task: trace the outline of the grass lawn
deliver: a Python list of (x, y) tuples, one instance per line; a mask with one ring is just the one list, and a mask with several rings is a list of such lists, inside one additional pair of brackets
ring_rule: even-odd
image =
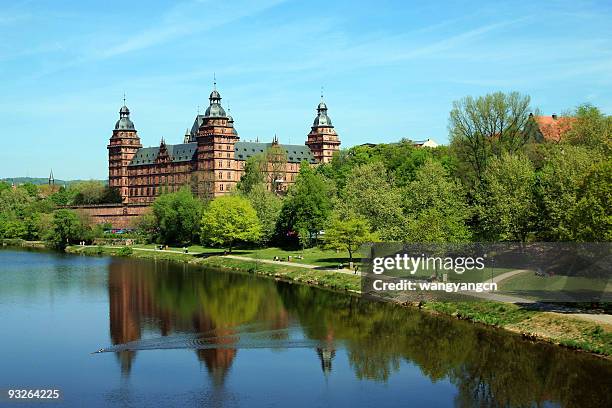
[(527, 274), (522, 274), (511, 277), (500, 282), (499, 290), (503, 292), (521, 294), (528, 298), (539, 298), (546, 297), (547, 292), (550, 296), (563, 291), (567, 292), (587, 294), (591, 293), (596, 294), (601, 294), (605, 292), (609, 298), (612, 291), (612, 284), (608, 280), (556, 275), (555, 276), (543, 277), (536, 276), (534, 272)]
[[(348, 252), (338, 252), (331, 250), (325, 250), (318, 248), (309, 248), (302, 250), (298, 249), (290, 250), (274, 247), (269, 248), (255, 248), (251, 249), (241, 248), (237, 248), (232, 251), (233, 255), (272, 260), (277, 256), (286, 262), (288, 256), (292, 256), (292, 262), (304, 264), (316, 265), (328, 268), (337, 267), (341, 262), (347, 267), (349, 261)], [(193, 245), (188, 247), (190, 253), (223, 254), (224, 249), (218, 248), (205, 247), (198, 245)], [(133, 248), (140, 248), (153, 249), (158, 245), (152, 244), (145, 245), (134, 245)], [(183, 247), (170, 247), (167, 249), (182, 251)], [(359, 255), (355, 254), (355, 262), (361, 261)], [(297, 259), (296, 257), (302, 255), (304, 259)]]

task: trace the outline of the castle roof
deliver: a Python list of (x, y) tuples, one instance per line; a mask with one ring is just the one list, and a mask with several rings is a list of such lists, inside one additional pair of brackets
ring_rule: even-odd
[(135, 129), (133, 122), (131, 121), (129, 116), (130, 112), (127, 106), (125, 106), (125, 105), (121, 107), (119, 112), (120, 116), (119, 120), (117, 121), (115, 126), (115, 130), (125, 130), (134, 131)]
[(576, 119), (571, 117), (559, 117), (555, 114), (548, 116), (538, 116), (530, 115), (537, 125), (538, 129), (544, 140), (553, 141), (557, 142), (561, 140), (563, 134), (570, 130)]
[[(262, 154), (274, 144), (270, 143), (243, 142), (235, 142), (234, 157), (235, 160), (244, 161), (250, 157), (258, 154)], [(301, 163), (302, 161), (306, 161), (312, 164), (317, 163), (310, 149), (304, 145), (288, 145), (280, 144), (279, 147), (284, 150), (287, 156), (287, 162), (292, 163)]]
[(330, 117), (326, 114), (328, 109), (322, 98), (317, 108), (317, 115), (314, 120), (313, 127), (333, 127)]
[[(172, 145), (166, 144), (165, 146), (168, 152), (168, 155), (172, 158), (172, 162), (184, 162), (193, 160), (196, 154), (197, 148), (197, 143), (187, 143)], [(159, 147), (147, 147), (138, 149), (129, 165), (130, 166), (136, 166), (141, 165), (154, 164), (159, 154)]]
[(216, 82), (215, 87), (211, 93), (209, 97), (210, 104), (208, 108), (207, 108), (205, 112), (204, 117), (226, 117), (226, 113), (222, 106), (220, 102), (222, 98), (220, 94), (216, 89)]

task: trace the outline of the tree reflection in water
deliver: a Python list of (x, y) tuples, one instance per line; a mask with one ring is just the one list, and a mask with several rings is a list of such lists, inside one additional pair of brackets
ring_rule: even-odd
[[(118, 345), (153, 337), (189, 333), (202, 333), (202, 341), (212, 347), (195, 350), (198, 359), (205, 364), (215, 385), (222, 386), (244, 338), (265, 330), (269, 348), (282, 347), (296, 324), (305, 338), (316, 341), (313, 357), (318, 356), (324, 374), (331, 372), (337, 350), (345, 349), (353, 371), (358, 378), (385, 382), (400, 369), (402, 362), (408, 362), (419, 367), (422, 373), (433, 381), (448, 379), (457, 387), (458, 393), (455, 402), (457, 406), (542, 406), (548, 401), (565, 406), (612, 406), (608, 383), (612, 375), (612, 365), (609, 361), (547, 345), (528, 342), (514, 335), (447, 318), (430, 316), (418, 311), (387, 304), (367, 302), (356, 297), (303, 286), (276, 282), (247, 275), (198, 269), (183, 265), (116, 258), (109, 266), (110, 328), (112, 344)], [(118, 352), (122, 373), (128, 376), (137, 351), (128, 350)]]

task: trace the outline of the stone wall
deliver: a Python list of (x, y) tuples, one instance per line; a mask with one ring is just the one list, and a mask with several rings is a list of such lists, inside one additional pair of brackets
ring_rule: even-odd
[(91, 218), (94, 224), (100, 224), (107, 223), (111, 224), (113, 228), (134, 228), (133, 224), (136, 219), (150, 209), (150, 205), (132, 204), (103, 204), (99, 205), (92, 205), (74, 206), (66, 207), (83, 213)]

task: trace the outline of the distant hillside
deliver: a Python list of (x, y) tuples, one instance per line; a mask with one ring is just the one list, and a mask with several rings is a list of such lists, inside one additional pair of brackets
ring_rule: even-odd
[[(44, 185), (48, 184), (48, 178), (21, 177), (17, 177), (13, 178), (6, 178), (0, 179), (2, 181), (10, 183), (14, 183), (17, 185), (23, 184), (30, 183), (37, 185)], [(99, 181), (107, 185), (107, 180), (65, 180), (55, 179), (55, 185), (68, 185), (79, 182), (86, 181)]]

